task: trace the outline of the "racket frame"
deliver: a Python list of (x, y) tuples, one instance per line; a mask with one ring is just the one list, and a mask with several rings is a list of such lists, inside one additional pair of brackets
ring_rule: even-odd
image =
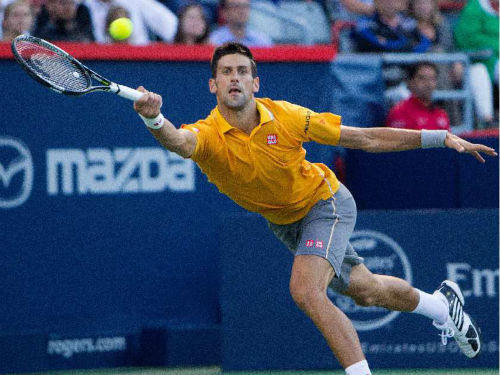
[[(119, 85), (111, 81), (92, 70), (62, 49), (47, 41), (36, 37), (25, 35), (18, 35), (11, 43), (11, 49), (14, 56), (17, 61), (28, 75), (44, 86), (49, 88), (58, 93), (71, 96), (81, 96), (93, 92), (101, 91), (114, 93), (120, 96), (133, 101), (138, 100), (143, 94), (143, 93), (123, 85)], [(24, 41), (32, 43), (48, 49), (60, 56), (65, 58), (78, 67), (85, 75), (88, 87), (80, 91), (68, 90), (41, 76), (33, 69), (26, 64), (24, 58), (17, 52), (16, 45), (19, 41)], [(103, 85), (101, 86), (92, 86), (92, 78)]]

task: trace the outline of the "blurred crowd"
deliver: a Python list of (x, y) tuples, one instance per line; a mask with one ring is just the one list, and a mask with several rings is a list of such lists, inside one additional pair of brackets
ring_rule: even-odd
[[(461, 88), (467, 73), (470, 79), (476, 117), (481, 127), (496, 126), (498, 100), (499, 0), (228, 0), (0, 0), (0, 39), (7, 42), (20, 34), (30, 34), (47, 40), (106, 43), (127, 43), (133, 45), (144, 45), (155, 42), (186, 44), (219, 44), (234, 40), (252, 47), (264, 47), (292, 41), (293, 31), (284, 27), (277, 28), (273, 21), (287, 21), (290, 26), (302, 25), (298, 32), (314, 34), (314, 38), (295, 39), (299, 44), (302, 40), (317, 43), (337, 43), (341, 52), (371, 53), (390, 52), (467, 52), (472, 64), (466, 73), (462, 64), (456, 63), (445, 68), (427, 64), (423, 78), (415, 70), (415, 65), (408, 71), (402, 68), (397, 87), (397, 100), (416, 98), (415, 79), (426, 79), (427, 86), (434, 90), (439, 86), (446, 88)], [(121, 17), (127, 17), (132, 21), (133, 31), (129, 38), (115, 41), (108, 33), (110, 22)], [(400, 121), (388, 121), (388, 126), (402, 126)], [(300, 17), (307, 22), (300, 22)]]

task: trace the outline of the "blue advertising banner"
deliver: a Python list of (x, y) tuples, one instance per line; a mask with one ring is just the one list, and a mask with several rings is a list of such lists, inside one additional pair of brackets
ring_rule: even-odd
[[(162, 149), (153, 138), (133, 110), (130, 102), (109, 94), (92, 94), (80, 99), (59, 95), (34, 82), (12, 61), (0, 60), (0, 79), (10, 94), (3, 96), (0, 120), (0, 286), (0, 372), (21, 372), (68, 368), (152, 365), (219, 364), (221, 335), (220, 278), (245, 277), (227, 271), (221, 276), (221, 255), (226, 269), (234, 251), (256, 245), (255, 241), (236, 246), (220, 244), (225, 214), (244, 214), (242, 210), (211, 186), (194, 164)], [(89, 66), (102, 74), (132, 87), (142, 85), (164, 95), (163, 113), (177, 125), (193, 122), (208, 115), (216, 101), (208, 90), (209, 67), (207, 62), (146, 62), (86, 61)], [(261, 95), (286, 100), (320, 111), (334, 111), (330, 63), (301, 63), (260, 63)], [(485, 266), (469, 262), (468, 255), (449, 270), (472, 280), (486, 280)], [(309, 160), (331, 165), (334, 151), (330, 146), (306, 145)], [(248, 258), (248, 271), (253, 269), (263, 282), (248, 285), (261, 289), (261, 295), (271, 297), (267, 288), (268, 282)], [(452, 195), (469, 197), (469, 202), (481, 201), (481, 191), (466, 189)], [(291, 336), (295, 331), (294, 324), (304, 320), (300, 314), (292, 322), (282, 321)], [(265, 314), (264, 325), (272, 315), (273, 305), (261, 305)], [(266, 238), (268, 231), (260, 227), (250, 238)], [(455, 180), (446, 177), (437, 181), (441, 184), (453, 184)], [(272, 276), (283, 281), (288, 272), (279, 272)], [(378, 330), (400, 321), (398, 316)], [(466, 252), (478, 251), (471, 242)], [(287, 365), (301, 364), (298, 356)], [(358, 166), (348, 173), (363, 173)], [(244, 257), (235, 257), (235, 268)], [(489, 207), (490, 198), (486, 197), (482, 203)], [(442, 241), (431, 231), (433, 241)], [(225, 329), (232, 330), (230, 318)], [(239, 314), (242, 305), (233, 305)], [(327, 365), (335, 365), (328, 356)], [(361, 322), (363, 314), (355, 312)], [(417, 261), (411, 259), (413, 270)]]
[[(0, 61), (1, 83), (10, 90), (3, 98), (0, 120), (0, 233), (2, 254), (0, 261), (0, 372), (150, 364), (166, 365), (219, 363), (220, 355), (220, 325), (218, 253), (219, 249), (219, 212), (243, 212), (206, 180), (195, 164), (161, 148), (132, 109), (132, 103), (113, 95), (98, 93), (79, 98), (59, 95), (33, 82), (14, 61)], [(163, 113), (177, 125), (205, 118), (216, 103), (208, 88), (209, 62), (91, 62), (87, 65), (104, 75), (133, 87), (141, 85), (164, 95)], [(305, 90), (309, 81), (320, 82), (329, 69), (329, 63), (300, 63), (303, 79), (297, 77), (297, 62), (259, 65), (259, 74), (264, 78), (280, 73), (281, 81), (269, 80), (262, 84), (261, 94), (294, 101), (317, 110), (327, 106), (326, 81), (318, 91)]]
[[(451, 368), (498, 367), (498, 211), (494, 209), (478, 210), (387, 211), (359, 212), (356, 229), (351, 239), (353, 246), (365, 260), (366, 266), (376, 273), (392, 275), (403, 278), (424, 291), (431, 292), (445, 279), (453, 280), (461, 286), (466, 300), (465, 308), (483, 329), (483, 354), (472, 361), (462, 355), (453, 339), (446, 347), (441, 345), (438, 332), (427, 318), (413, 314), (393, 312), (377, 307), (359, 307), (348, 298), (332, 293), (330, 298), (353, 322), (359, 334), (363, 349), (372, 368)], [(310, 321), (295, 305), (289, 294), (289, 275), (293, 259), (284, 246), (274, 238), (262, 219), (252, 215), (229, 217), (225, 223), (222, 244), (222, 276), (223, 370), (278, 369), (319, 369), (340, 368), (322, 337)]]

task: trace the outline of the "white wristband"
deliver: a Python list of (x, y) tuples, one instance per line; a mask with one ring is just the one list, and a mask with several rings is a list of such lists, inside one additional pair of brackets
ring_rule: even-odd
[(444, 130), (421, 130), (421, 148), (432, 148), (445, 147), (445, 141), (448, 131)]
[(164, 117), (161, 112), (154, 118), (147, 118), (139, 114), (139, 115), (142, 119), (148, 128), (155, 129), (155, 130), (160, 129), (163, 125), (164, 121)]

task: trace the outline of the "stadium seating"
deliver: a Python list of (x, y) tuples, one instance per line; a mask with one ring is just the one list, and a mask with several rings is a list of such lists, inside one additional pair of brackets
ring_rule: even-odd
[(268, 0), (258, 0), (251, 3), (251, 12), (249, 22), (251, 28), (262, 31), (271, 37), (276, 44), (303, 44), (307, 45), (316, 44), (325, 44), (331, 42), (330, 28), (327, 17), (319, 4), (315, 2), (286, 1), (278, 5)]

